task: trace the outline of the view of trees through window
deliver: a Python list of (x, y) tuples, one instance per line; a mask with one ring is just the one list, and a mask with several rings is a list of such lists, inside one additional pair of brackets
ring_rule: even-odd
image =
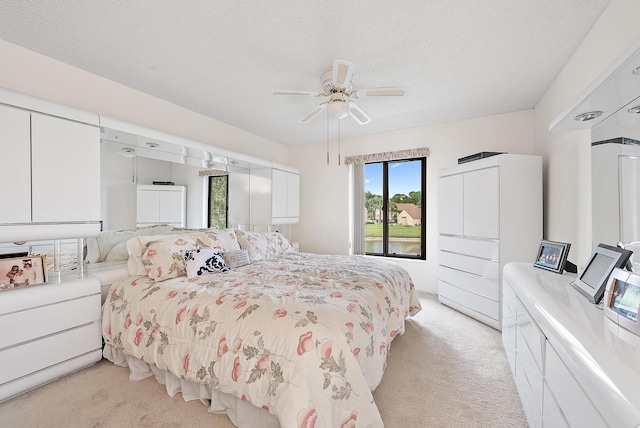
[(227, 227), (227, 215), (228, 183), (228, 178), (227, 174), (222, 176), (210, 176), (209, 179), (209, 223), (208, 227), (223, 229)]
[(365, 240), (365, 253), (371, 255), (394, 256), (425, 259), (425, 242), (424, 213), (425, 197), (424, 186), (426, 174), (426, 158), (407, 160), (371, 163), (365, 164), (365, 205), (366, 209)]

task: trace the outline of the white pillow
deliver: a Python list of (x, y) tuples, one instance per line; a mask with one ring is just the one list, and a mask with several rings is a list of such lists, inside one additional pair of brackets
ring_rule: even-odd
[(230, 251), (236, 251), (241, 249), (238, 240), (235, 230), (232, 228), (228, 228), (224, 229), (209, 229), (205, 231), (207, 235), (212, 241), (212, 248), (219, 248), (223, 250), (223, 252)]
[(226, 264), (221, 250), (216, 248), (205, 248), (201, 249), (191, 250), (185, 252), (184, 261), (185, 259), (187, 278), (193, 278), (208, 273), (216, 273), (225, 272), (229, 270)]

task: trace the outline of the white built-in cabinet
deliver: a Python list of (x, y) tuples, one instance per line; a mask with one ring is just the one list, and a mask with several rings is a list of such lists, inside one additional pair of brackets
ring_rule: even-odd
[(258, 225), (294, 224), (299, 222), (299, 210), (300, 182), (299, 172), (295, 170), (275, 167), (271, 168), (252, 168), (250, 175), (250, 216), (251, 224)]
[(530, 428), (594, 427), (639, 427), (640, 422), (640, 338), (606, 318), (603, 311), (571, 286), (577, 275), (566, 273), (562, 275), (533, 267), (533, 263), (508, 263), (504, 268), (503, 324), (502, 335), (504, 347)]
[(136, 211), (137, 215), (136, 222), (137, 227), (142, 227), (163, 224), (179, 227), (186, 227), (186, 192), (187, 190), (185, 186), (166, 185), (137, 185), (137, 207)]
[(0, 402), (35, 388), (65, 375), (101, 361), (102, 355), (100, 282), (95, 278), (64, 278), (59, 282), (4, 290), (0, 291), (0, 359)]
[(99, 130), (97, 126), (0, 104), (0, 156), (3, 160), (3, 165), (0, 169), (0, 180), (3, 184), (3, 195), (0, 199), (0, 239), (4, 242), (35, 239), (52, 239), (96, 235), (99, 231), (100, 209), (100, 155)]
[(439, 240), (438, 295), (441, 302), (497, 329), (501, 329), (501, 293), (502, 269), (507, 262), (534, 260), (542, 235), (542, 165), (540, 156), (503, 154), (458, 165), (441, 170), (438, 187), (438, 224)]

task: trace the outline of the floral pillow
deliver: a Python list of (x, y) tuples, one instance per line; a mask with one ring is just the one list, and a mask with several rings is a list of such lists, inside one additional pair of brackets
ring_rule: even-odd
[(211, 239), (212, 243), (212, 248), (220, 248), (224, 252), (241, 250), (238, 240), (237, 236), (233, 228), (227, 228), (225, 229), (209, 229), (205, 231), (205, 234)]
[(251, 261), (268, 260), (280, 256), (284, 253), (294, 251), (294, 249), (290, 242), (279, 232), (259, 232), (237, 231), (238, 241), (241, 247), (248, 251)]
[(187, 274), (184, 256), (187, 251), (211, 247), (211, 242), (204, 234), (192, 234), (188, 235), (181, 235), (153, 242), (150, 242), (142, 257), (140, 262), (144, 270), (144, 274), (157, 281), (186, 275)]
[(243, 249), (238, 250), (226, 252), (222, 253), (226, 263), (229, 268), (232, 269), (250, 264), (251, 262), (248, 251)]
[(186, 274), (188, 278), (196, 277), (208, 273), (214, 273), (225, 272), (229, 270), (227, 266), (221, 250), (216, 248), (205, 248), (203, 249), (189, 250), (185, 253), (184, 258), (186, 265)]

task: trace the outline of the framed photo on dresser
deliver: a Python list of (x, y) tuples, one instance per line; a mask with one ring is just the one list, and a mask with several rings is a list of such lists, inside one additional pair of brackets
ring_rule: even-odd
[(541, 240), (534, 266), (543, 269), (562, 274), (564, 270), (571, 244), (567, 243), (544, 240)]
[(5, 258), (0, 259), (0, 289), (9, 289), (45, 283), (44, 261), (42, 256), (23, 256), (19, 257)]

